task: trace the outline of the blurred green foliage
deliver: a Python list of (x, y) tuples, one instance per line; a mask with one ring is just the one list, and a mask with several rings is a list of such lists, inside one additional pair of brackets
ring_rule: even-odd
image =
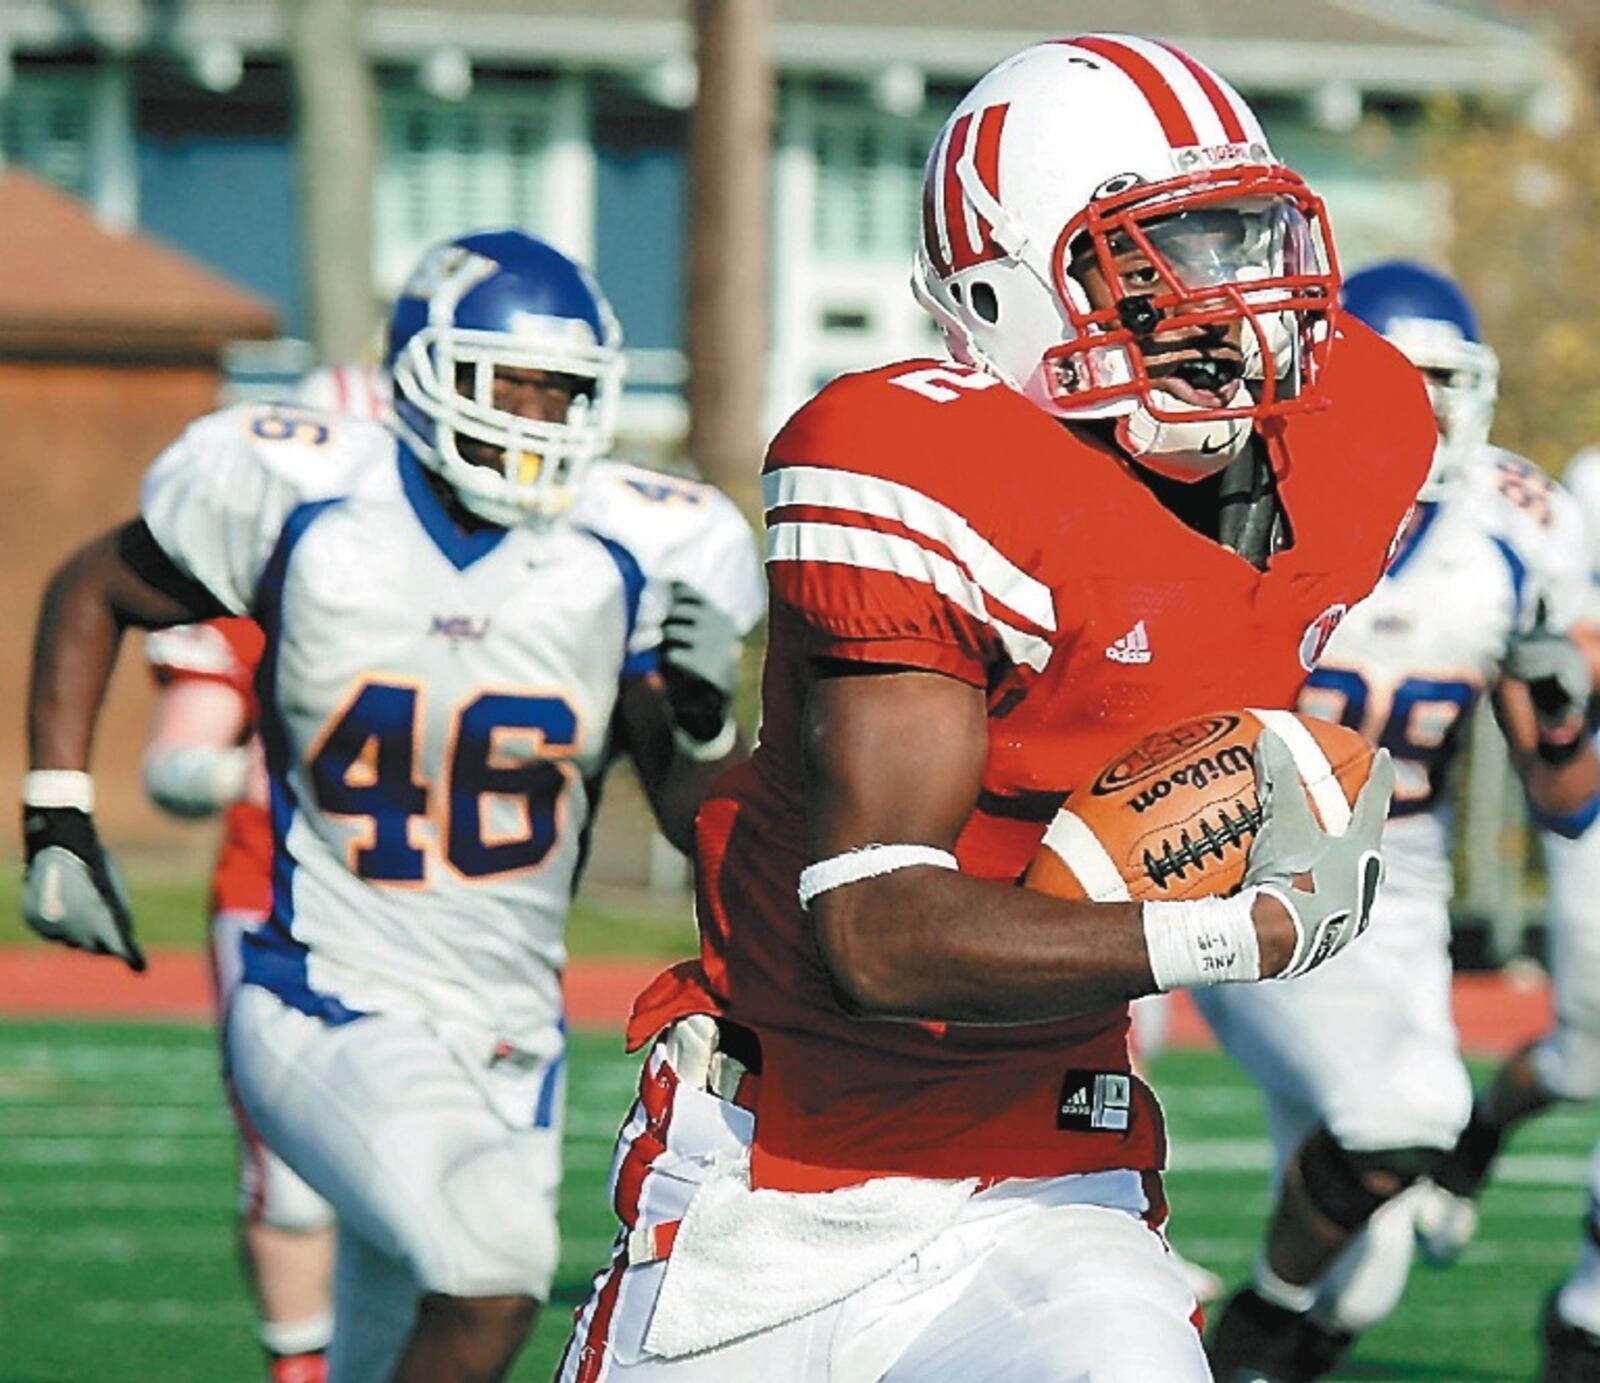
[(1572, 121), (1564, 133), (1546, 136), (1509, 112), (1471, 117), (1454, 110), (1437, 110), (1426, 144), (1427, 171), (1444, 178), (1451, 189), (1454, 235), (1449, 264), (1478, 309), (1483, 334), (1500, 355), (1503, 376), (1494, 440), (1559, 474), (1575, 451), (1600, 442), (1600, 7), (1586, 0), (1566, 12), (1558, 36), (1572, 68)]

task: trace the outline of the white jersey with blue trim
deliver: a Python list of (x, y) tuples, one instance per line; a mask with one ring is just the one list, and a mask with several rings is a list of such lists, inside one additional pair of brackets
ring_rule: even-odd
[(381, 425), (288, 407), (239, 407), (199, 420), (154, 464), (143, 485), (142, 516), (167, 556), (233, 612), (254, 615), (268, 636), (259, 676), (262, 734), (270, 769), (276, 857), (272, 918), (246, 946), (245, 979), (331, 1021), (376, 1010), (485, 1031), (536, 1054), (557, 1051), (564, 925), (591, 799), (588, 781), (601, 771), (620, 681), (652, 667), (659, 634), (640, 613), (643, 573), (622, 544), (565, 521), (464, 533), (453, 524), (423, 468)]
[(653, 588), (681, 580), (730, 617), (742, 636), (748, 634), (764, 615), (766, 595), (762, 565), (750, 526), (729, 497), (712, 485), (616, 461), (598, 461), (587, 469), (574, 513), (576, 521), (623, 544), (637, 558)]
[(1531, 463), (1495, 447), (1459, 475), (1439, 502), (1423, 504), (1377, 589), (1344, 617), (1301, 695), (1301, 710), (1352, 726), (1394, 755), (1396, 783), (1391, 817), (1385, 832), (1386, 894), (1446, 899), (1451, 892), (1449, 770), (1462, 743), (1469, 712), (1482, 692), (1497, 682), (1510, 638), (1542, 617), (1551, 629), (1570, 628), (1585, 600), (1587, 565), (1580, 515), (1570, 495)]

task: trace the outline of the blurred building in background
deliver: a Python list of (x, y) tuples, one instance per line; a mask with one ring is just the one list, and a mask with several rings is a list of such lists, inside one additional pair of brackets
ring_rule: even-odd
[[(384, 303), (423, 247), (472, 227), (511, 222), (542, 234), (595, 266), (624, 323), (631, 361), (624, 448), (666, 459), (680, 450), (686, 429), (689, 126), (698, 83), (690, 0), (0, 0), (0, 171), (23, 169), (78, 199), (102, 238), (68, 237), (79, 259), (47, 253), (55, 232), (20, 234), (22, 221), (58, 215), (62, 202), (30, 194), (0, 201), (0, 270), (83, 308), (81, 261), (94, 261), (107, 308), (153, 273), (152, 241), (173, 248), (192, 268), (169, 304), (203, 322), (210, 355), (187, 375), (161, 374), (171, 410), (144, 408), (138, 428), (123, 413), (151, 361), (98, 359), (116, 378), (67, 408), (47, 392), (64, 424), (0, 459), (8, 513), (40, 513), (35, 544), (17, 548), (0, 599), (24, 628), (53, 556), (129, 508), (137, 470), (184, 419), (225, 393), (276, 392), (314, 362), (310, 264), (346, 247), (307, 244), (306, 177), (352, 177), (370, 183), (371, 251), (365, 282), (375, 343)], [(1488, 334), (1507, 362), (1501, 436), (1551, 466), (1600, 433), (1600, 177), (1600, 137), (1583, 100), (1595, 0), (1089, 0), (923, 1), (913, 10), (892, 0), (773, 0), (774, 112), (766, 412), (771, 427), (832, 374), (937, 345), (907, 286), (924, 156), (945, 113), (973, 79), (999, 58), (1037, 39), (1111, 26), (1171, 40), (1221, 70), (1252, 100), (1278, 151), (1328, 199), (1345, 267), (1390, 254), (1416, 255), (1457, 271), (1484, 309)], [(310, 168), (297, 132), (294, 16), (314, 4), (353, 5), (377, 97), (377, 145), (371, 168)], [(125, 709), (104, 740), (122, 840), (172, 841), (174, 828), (142, 810), (131, 770), (138, 714)], [(1515, 801), (1493, 774), (1475, 795), (1478, 855), (1515, 860)], [(614, 792), (594, 872), (638, 872), (643, 812)], [(1520, 926), (1520, 871), (1499, 866), (1469, 881), (1472, 906)], [(27, 326), (0, 294), (0, 358), (45, 367), (61, 355)], [(19, 645), (0, 653), (0, 712), (16, 704), (26, 653)], [(233, 285), (254, 316), (217, 315), (216, 278)], [(48, 518), (38, 509), (36, 451), (52, 452)], [(52, 375), (60, 388), (80, 387), (87, 374)], [(619, 851), (617, 818), (637, 825)]]
[[(619, 309), (631, 351), (633, 440), (669, 448), (683, 433), (686, 150), (697, 77), (686, 0), (369, 0), (363, 29), (380, 101), (370, 288), (375, 305), (392, 292), (421, 247), (472, 226), (505, 222), (533, 229), (594, 264)], [(306, 245), (302, 239), (285, 0), (7, 0), (0, 12), (0, 161), (23, 165), (85, 200), (106, 227), (143, 230), (271, 301), (290, 342), (234, 355), (240, 377), (281, 375), (307, 365)], [(1037, 38), (1109, 24), (1104, 4), (1014, 0), (1001, 7), (923, 0), (912, 24), (895, 0), (778, 0), (771, 47), (779, 75), (774, 171), (769, 419), (776, 422), (822, 380), (845, 368), (926, 348), (931, 333), (905, 288), (922, 162), (933, 132), (962, 89), (996, 59)], [(1552, 129), (1569, 116), (1568, 80), (1551, 45), (1477, 7), (1422, 0), (1210, 0), (1123, 0), (1114, 25), (1174, 40), (1233, 79), (1262, 114), (1279, 151), (1327, 196), (1347, 262), (1398, 252), (1440, 259), (1450, 236), (1449, 196), (1418, 155), (1430, 113), (1446, 108)]]
[[(193, 418), (215, 406), (229, 343), (278, 336), (276, 315), (267, 301), (138, 233), (114, 234), (95, 222), (82, 205), (24, 170), (0, 170), (0, 459), (0, 504), (5, 540), (0, 546), (0, 627), (9, 633), (0, 653), (0, 782), (18, 783), (23, 771), (23, 694), (29, 639), (44, 582), (72, 546), (122, 520), (136, 508), (139, 479), (147, 462)], [(109, 787), (101, 815), (110, 833), (139, 832), (155, 824), (139, 790), (139, 768), (151, 700), (148, 672), (137, 657), (123, 659), (97, 740), (97, 762)]]

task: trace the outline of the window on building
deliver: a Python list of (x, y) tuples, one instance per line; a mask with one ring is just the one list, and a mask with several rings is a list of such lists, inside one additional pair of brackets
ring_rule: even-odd
[(537, 232), (543, 225), (546, 152), (550, 133), (550, 100), (537, 85), (523, 79), (514, 82), (478, 80), (469, 98), (459, 103), (438, 100), (398, 82), (382, 90), (381, 147), (376, 189), (375, 248), (380, 288), (393, 292), (425, 247), (472, 229), (492, 225), (515, 225)]
[(8, 89), (0, 97), (0, 163), (23, 166), (71, 194), (87, 200), (91, 191), (91, 116), (95, 95), (93, 76), (85, 71), (32, 71), (20, 64)]
[(815, 244), (819, 257), (827, 261), (907, 261), (915, 242), (919, 221), (922, 172), (927, 153), (944, 115), (939, 110), (908, 118), (886, 114), (861, 99), (819, 98), (813, 114), (816, 161)]

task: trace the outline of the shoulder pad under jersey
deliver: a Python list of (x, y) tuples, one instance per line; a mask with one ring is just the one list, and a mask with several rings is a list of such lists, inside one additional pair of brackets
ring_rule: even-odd
[(912, 361), (835, 380), (791, 419), (770, 447), (763, 481), (768, 573), (776, 601), (800, 613), (825, 642), (828, 656), (855, 656), (851, 648), (876, 641), (878, 660), (934, 668), (983, 686), (989, 663), (1002, 652), (1014, 663), (1043, 668), (1057, 623), (1052, 591), (1036, 572), (1041, 553), (1060, 540), (1062, 515), (1040, 496), (1059, 489), (1060, 468), (1080, 445), (1067, 428), (990, 375), (946, 362)]
[(759, 621), (766, 599), (750, 525), (730, 498), (712, 484), (614, 461), (592, 463), (572, 515), (576, 522), (624, 545), (639, 563), (649, 581), (666, 584), (683, 580), (725, 610), (745, 633)]
[(276, 402), (267, 404), (241, 404), (219, 411), (193, 423), (182, 439), (189, 447), (225, 467), (260, 468), (312, 498), (338, 493), (364, 467), (393, 457), (396, 444), (393, 435), (379, 422), (297, 404)]
[(296, 408), (247, 406), (229, 408), (195, 422), (155, 461), (142, 480), (140, 513), (154, 538), (178, 569), (207, 588), (225, 609), (240, 615), (250, 610), (259, 580), (289, 516), (308, 502), (337, 499), (370, 484), (394, 484), (395, 440), (379, 425)]
[(1040, 472), (1057, 468), (1077, 442), (1070, 430), (991, 374), (948, 361), (910, 360), (880, 369), (838, 377), (795, 414), (772, 442), (766, 464), (765, 506), (775, 503), (776, 473), (789, 468), (818, 468), (855, 473), (909, 488), (945, 506), (981, 532), (1005, 526), (1037, 508)]
[(1422, 378), (1415, 366), (1392, 344), (1357, 319), (1345, 313), (1338, 318), (1337, 334), (1323, 383), (1328, 408), (1304, 415), (1307, 420), (1331, 421), (1333, 441), (1346, 457), (1380, 461), (1369, 473), (1370, 481), (1406, 508), (1414, 499), (1429, 473), (1438, 430)]
[(1470, 504), (1491, 536), (1511, 549), (1532, 575), (1535, 593), (1546, 601), (1546, 617), (1552, 623), (1563, 627), (1578, 615), (1587, 588), (1589, 563), (1582, 512), (1571, 494), (1537, 465), (1514, 453), (1491, 446), (1460, 476), (1462, 502)]

